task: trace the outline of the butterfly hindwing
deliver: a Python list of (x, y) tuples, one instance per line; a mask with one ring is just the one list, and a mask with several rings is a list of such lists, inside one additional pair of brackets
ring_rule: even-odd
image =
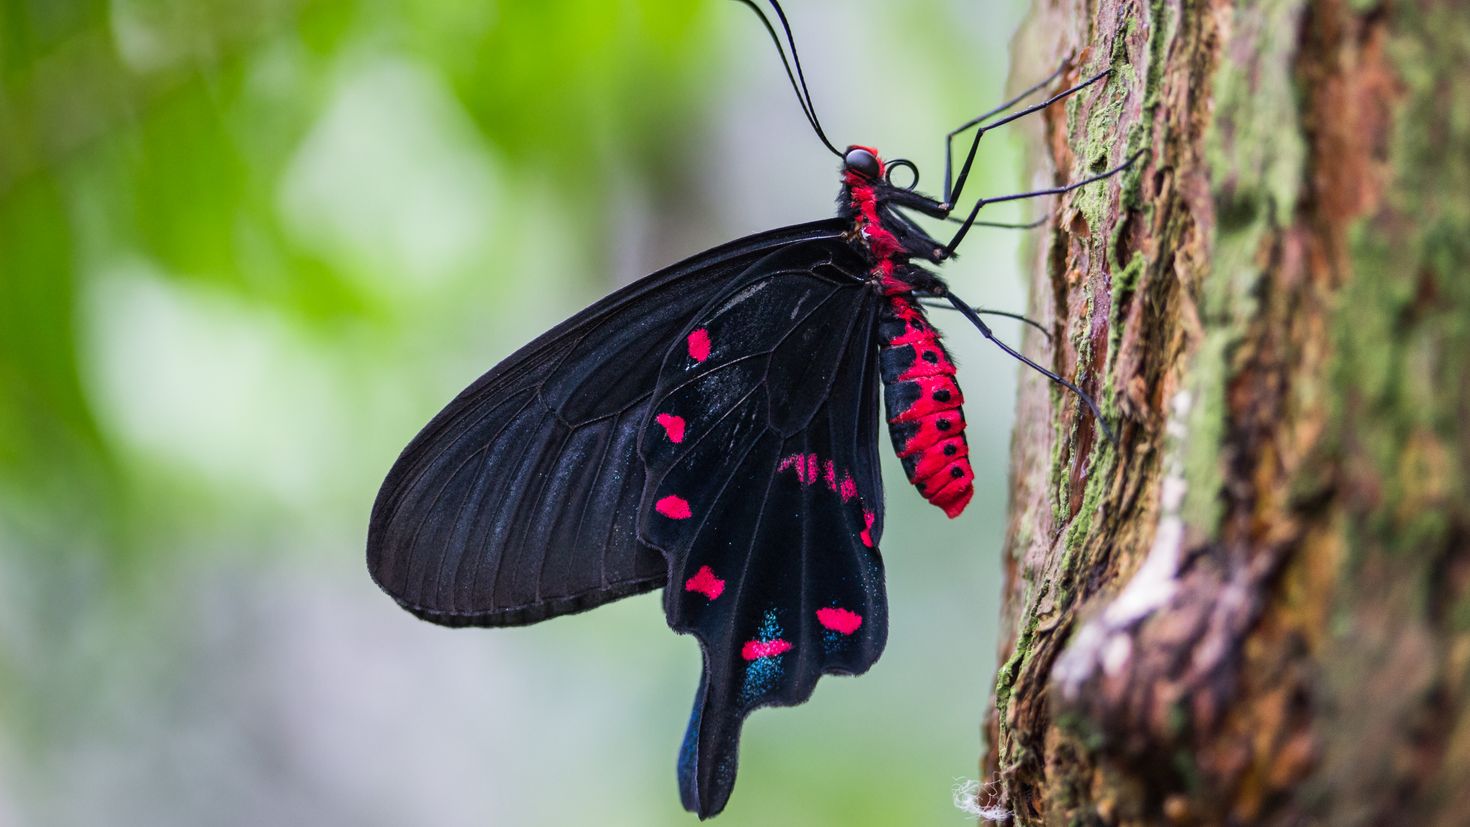
[(861, 283), (862, 266), (841, 242), (813, 242), (772, 254), (754, 265), (696, 318), (665, 360), (642, 440), (647, 476), (640, 532), (646, 541), (667, 553), (670, 569), (664, 604), (670, 627), (700, 639), (706, 664), (678, 767), (685, 806), (705, 816), (721, 811), (733, 787), (743, 717), (761, 705), (798, 705), (810, 696), (821, 674), (865, 672), (882, 652), (887, 626), (882, 564), (876, 548), (881, 531), (882, 492), (877, 465), (877, 375), (874, 357), (877, 297)]
[(440, 412), (406, 448), (386, 478), (374, 506), (368, 538), (368, 564), (374, 579), (405, 608), (428, 620), (449, 625), (517, 625), (590, 608), (614, 599), (665, 585), (668, 570), (663, 556), (640, 541), (636, 527), (646, 481), (637, 441), (650, 416), (649, 403), (669, 346), (699, 313), (755, 261), (784, 246), (830, 237), (841, 231), (841, 223), (826, 221), (774, 231), (719, 247), (620, 290), (553, 329), (487, 372)]

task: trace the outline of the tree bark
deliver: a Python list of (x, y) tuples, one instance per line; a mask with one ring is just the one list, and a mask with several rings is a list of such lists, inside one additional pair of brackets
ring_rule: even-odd
[(1032, 310), (1054, 334), (1026, 345), (1095, 394), (1122, 441), (1115, 451), (1074, 398), (1036, 377), (1023, 381), (1014, 446), (1002, 649), (989, 728), (987, 818), (1007, 810), (1019, 824), (1465, 824), (1470, 814), (1470, 427), (1470, 6), (1459, 0), (1039, 0), (1017, 42), (1018, 82), (1071, 59), (1070, 81), (1111, 67), (1107, 81), (1044, 113), (1046, 181), (1071, 181), (1144, 153), (1130, 172), (1062, 199), (1034, 267)]

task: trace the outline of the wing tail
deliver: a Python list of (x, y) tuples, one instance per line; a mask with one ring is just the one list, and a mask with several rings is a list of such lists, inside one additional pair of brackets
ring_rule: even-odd
[(878, 305), (859, 277), (832, 278), (823, 269), (849, 267), (841, 248), (813, 245), (779, 252), (760, 262), (691, 322), (690, 332), (701, 331), (697, 356), (670, 353), (650, 409), (678, 419), (677, 439), (653, 420), (641, 440), (648, 473), (640, 535), (669, 558), (669, 582), (663, 600), (670, 628), (697, 637), (703, 653), (703, 672), (677, 765), (684, 806), (705, 819), (721, 811), (735, 786), (740, 735), (745, 717), (762, 706), (793, 706), (807, 701), (822, 674), (857, 674), (867, 670), (882, 652), (887, 627), (882, 565), (876, 548), (882, 497), (876, 462), (876, 371), (871, 368)]

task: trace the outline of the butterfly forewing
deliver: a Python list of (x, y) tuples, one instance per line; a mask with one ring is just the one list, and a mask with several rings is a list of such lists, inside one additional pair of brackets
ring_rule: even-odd
[(375, 580), (404, 607), (426, 619), (451, 625), (516, 625), (581, 610), (665, 584), (668, 569), (662, 556), (638, 540), (637, 523), (646, 480), (637, 450), (639, 433), (650, 420), (649, 402), (662, 365), (677, 335), (741, 273), (775, 249), (839, 234), (841, 222), (827, 221), (774, 231), (720, 247), (655, 274), (604, 299), (523, 348), (473, 383), (426, 426), (398, 458), (375, 502), (368, 540), (368, 563)]
[(751, 709), (765, 705), (795, 705), (808, 699), (821, 673), (862, 673), (878, 658), (886, 637), (882, 563), (877, 553), (882, 495), (876, 456), (877, 377), (873, 362), (878, 298), (861, 283), (862, 266), (842, 243), (813, 243), (785, 249), (755, 264), (691, 323), (664, 362), (642, 443), (648, 473), (641, 524), (643, 538), (669, 555), (669, 587), (663, 601), (671, 628), (697, 635), (705, 652), (705, 671), (679, 763), (684, 804), (704, 816), (721, 810), (733, 787), (741, 722)]

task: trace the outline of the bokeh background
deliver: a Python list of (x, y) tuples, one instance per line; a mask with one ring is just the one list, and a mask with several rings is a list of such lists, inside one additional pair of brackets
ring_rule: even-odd
[[(682, 825), (673, 762), (698, 677), (697, 644), (668, 633), (654, 595), (536, 627), (509, 631), (447, 630), (413, 620), (373, 587), (361, 561), (369, 505), (389, 464), (418, 427), (474, 377), (544, 329), (617, 286), (687, 255), (747, 233), (830, 215), (837, 186), (835, 162), (808, 131), (765, 34), (749, 11), (727, 0), (343, 0), (3, 0), (0, 4), (0, 824)], [(955, 522), (921, 501), (884, 448), (891, 511), (885, 541), (893, 626), (885, 657), (863, 679), (826, 678), (807, 707), (757, 712), (746, 725), (739, 786), (720, 824), (963, 824), (950, 789), (975, 772), (994, 657), (1007, 446), (1017, 366), (946, 316), (966, 390), (978, 495)], [(917, 161), (931, 190), (942, 177), (942, 134), (1001, 98), (1020, 0), (789, 1), (815, 103), (835, 143), (866, 142)], [(1021, 233), (977, 231), (946, 275), (985, 305), (1021, 310)], [(972, 194), (1022, 188), (1020, 132), (987, 137)]]

